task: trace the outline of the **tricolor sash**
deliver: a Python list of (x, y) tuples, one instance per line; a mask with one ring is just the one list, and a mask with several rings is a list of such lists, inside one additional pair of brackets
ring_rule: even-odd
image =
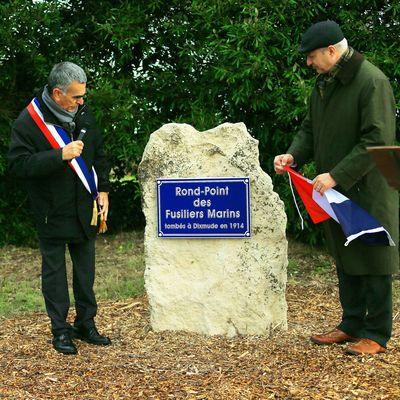
[[(30, 103), (27, 108), (30, 115), (53, 149), (59, 149), (64, 147), (71, 142), (71, 139), (66, 131), (62, 127), (45, 122), (43, 115), (40, 109), (40, 104), (36, 96)], [(93, 168), (89, 171), (82, 157), (80, 156), (68, 161), (68, 164), (77, 175), (87, 190), (92, 196), (94, 201), (91, 225), (97, 225), (97, 212), (98, 184), (97, 175), (95, 169)]]
[[(37, 98), (34, 98), (28, 106), (27, 109), (33, 120), (44, 135), (53, 149), (59, 149), (64, 147), (71, 142), (71, 139), (66, 131), (61, 127), (45, 122), (43, 115), (40, 109), (40, 104)], [(82, 157), (79, 156), (67, 162), (77, 175), (85, 187), (92, 196), (95, 201), (98, 197), (97, 180), (97, 175), (94, 168), (90, 171), (88, 169)]]

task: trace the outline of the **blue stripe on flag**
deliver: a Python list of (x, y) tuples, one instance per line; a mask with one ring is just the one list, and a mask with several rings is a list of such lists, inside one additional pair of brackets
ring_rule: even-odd
[(331, 206), (336, 215), (344, 233), (347, 238), (365, 231), (382, 228), (382, 230), (377, 232), (366, 232), (359, 237), (366, 245), (390, 245), (388, 234), (377, 220), (356, 204), (350, 200), (347, 200), (340, 203), (330, 203)]

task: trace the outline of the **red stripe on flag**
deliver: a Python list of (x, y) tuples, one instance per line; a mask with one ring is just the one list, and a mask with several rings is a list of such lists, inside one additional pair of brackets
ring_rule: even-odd
[(307, 211), (310, 216), (313, 223), (316, 224), (322, 222), (331, 218), (329, 214), (328, 214), (314, 201), (312, 197), (313, 191), (313, 185), (306, 180), (302, 175), (296, 172), (288, 166), (284, 166), (285, 170), (290, 174), (290, 177)]

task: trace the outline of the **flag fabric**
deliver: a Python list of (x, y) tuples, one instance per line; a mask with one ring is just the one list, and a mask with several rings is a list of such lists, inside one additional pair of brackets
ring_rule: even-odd
[(339, 192), (333, 189), (329, 189), (322, 195), (313, 189), (312, 181), (306, 178), (289, 167), (285, 166), (289, 176), (290, 181), (295, 187), (311, 219), (315, 224), (332, 218), (340, 225), (346, 238), (345, 246), (348, 246), (350, 242), (358, 238), (367, 245), (396, 246), (387, 230), (373, 217), (365, 210)]

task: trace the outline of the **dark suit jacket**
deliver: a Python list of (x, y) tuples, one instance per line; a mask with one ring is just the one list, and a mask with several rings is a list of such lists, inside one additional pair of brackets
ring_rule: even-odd
[[(96, 228), (90, 225), (93, 207), (93, 198), (83, 185), (79, 178), (66, 161), (62, 161), (62, 149), (53, 149), (25, 108), (13, 124), (8, 157), (10, 174), (23, 180), (29, 195), (40, 239), (51, 240), (79, 241), (92, 238), (96, 235)], [(103, 146), (103, 138), (87, 106), (80, 106), (75, 118), (76, 128), (70, 134), (75, 140), (83, 127), (87, 129), (84, 139), (84, 147), (82, 156), (89, 171), (94, 165), (98, 178), (98, 192), (109, 192), (109, 165), (105, 157)], [(46, 122), (56, 125), (62, 125), (43, 102), (39, 94), (40, 108)]]

